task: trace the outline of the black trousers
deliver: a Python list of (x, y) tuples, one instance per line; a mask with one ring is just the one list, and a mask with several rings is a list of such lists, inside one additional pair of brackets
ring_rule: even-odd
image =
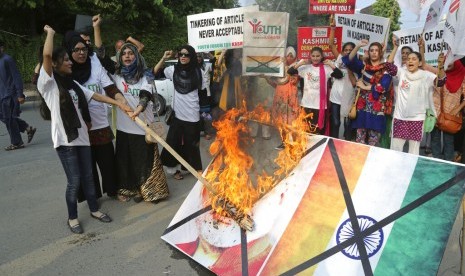
[[(189, 122), (180, 120), (175, 118), (169, 129), (166, 140), (167, 143), (184, 159), (196, 170), (202, 170), (202, 166), (199, 146), (201, 123), (200, 122)], [(176, 159), (165, 149), (163, 149), (160, 157), (163, 165), (169, 167), (176, 167), (180, 162)]]
[[(100, 191), (100, 183), (102, 184), (103, 193), (107, 193), (108, 196), (116, 196), (117, 192), (117, 186), (115, 174), (116, 165), (115, 158), (115, 154), (114, 147), (112, 142), (103, 145), (99, 145), (91, 146), (91, 150), (93, 162), (93, 171), (94, 181), (96, 188), (97, 195)], [(99, 180), (99, 175), (97, 169), (97, 164), (99, 170), (102, 181)]]

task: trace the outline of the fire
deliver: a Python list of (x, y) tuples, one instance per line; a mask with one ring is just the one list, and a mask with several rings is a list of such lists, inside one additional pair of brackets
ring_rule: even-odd
[(278, 155), (274, 161), (279, 168), (270, 175), (265, 172), (255, 176), (251, 173), (255, 160), (244, 150), (253, 143), (247, 122), (251, 120), (270, 125), (271, 119), (270, 113), (265, 110), (262, 105), (258, 105), (253, 111), (247, 112), (245, 102), (240, 109), (231, 109), (219, 120), (212, 124), (217, 130), (216, 140), (210, 145), (210, 153), (215, 156), (205, 177), (212, 186), (215, 193), (210, 193), (210, 198), (213, 209), (220, 215), (226, 215), (225, 204), (231, 204), (242, 213), (248, 214), (256, 201), (257, 201), (277, 184), (297, 165), (306, 149), (308, 134), (310, 130), (306, 120), (308, 116), (302, 111), (298, 118), (290, 125), (279, 122), (274, 123), (281, 133), (285, 148)]

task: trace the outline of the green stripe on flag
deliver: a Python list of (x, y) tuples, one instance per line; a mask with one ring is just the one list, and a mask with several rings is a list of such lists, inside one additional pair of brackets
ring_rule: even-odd
[[(442, 257), (464, 193), (463, 183), (454, 186), (395, 221), (394, 225), (375, 270), (375, 275), (436, 275)], [(419, 158), (406, 194), (402, 203), (403, 207), (455, 176), (458, 166), (446, 163), (440, 163), (424, 158)]]

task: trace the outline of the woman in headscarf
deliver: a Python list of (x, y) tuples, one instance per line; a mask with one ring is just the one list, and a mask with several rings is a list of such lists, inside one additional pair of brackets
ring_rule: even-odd
[[(189, 45), (184, 45), (179, 48), (178, 53), (178, 64), (164, 68), (164, 73), (167, 78), (172, 80), (174, 85), (173, 108), (175, 115), (174, 121), (171, 124), (167, 136), (166, 142), (198, 172), (202, 173), (202, 166), (199, 145), (201, 128), (200, 119), (199, 90), (204, 86), (200, 68), (197, 61), (197, 56), (193, 47)], [(172, 156), (167, 150), (163, 149), (161, 155), (162, 164), (169, 168), (168, 171), (174, 173), (174, 178), (179, 180), (183, 178), (179, 161)], [(172, 51), (166, 51), (162, 59), (158, 64), (161, 64), (172, 55)]]
[[(117, 179), (119, 187), (118, 196), (121, 201), (128, 201), (132, 196), (136, 202), (145, 201), (156, 203), (164, 198), (168, 197), (169, 193), (166, 179), (160, 159), (157, 144), (150, 144), (145, 141), (145, 130), (138, 125), (125, 114), (118, 110), (117, 117), (116, 162), (117, 174)], [(135, 111), (131, 118), (139, 117), (148, 124), (154, 122), (152, 95), (152, 83), (145, 75), (145, 63), (136, 46), (130, 43), (124, 43), (117, 55), (117, 65), (115, 75), (113, 75), (113, 79), (118, 89), (121, 90), (128, 103)]]
[[(102, 196), (102, 191), (100, 187), (99, 170), (102, 180), (103, 193), (107, 193), (108, 197), (116, 197), (117, 193), (117, 185), (115, 175), (115, 156), (113, 142), (114, 137), (108, 121), (108, 116), (107, 105), (103, 103), (92, 100), (89, 103), (89, 110), (92, 122), (89, 132), (89, 136), (91, 145), (93, 173), (97, 199)], [(116, 87), (101, 64), (97, 56), (79, 33), (73, 31), (69, 31), (65, 34), (63, 45), (67, 52), (72, 62), (72, 77), (82, 85), (96, 93), (107, 95), (123, 103), (127, 103), (123, 95)], [(83, 201), (82, 190), (78, 197), (79, 201)], [(99, 169), (97, 171), (97, 164)]]
[(117, 105), (126, 112), (131, 110), (128, 106), (112, 99), (94, 92), (80, 85), (72, 79), (72, 63), (65, 49), (61, 48), (53, 50), (53, 39), (55, 31), (47, 25), (43, 27), (47, 35), (44, 45), (43, 54), (43, 65), (40, 71), (37, 86), (40, 94), (43, 98), (43, 104), (41, 104), (41, 114), (46, 119), (51, 120), (51, 130), (53, 143), (62, 164), (67, 177), (66, 200), (68, 211), (68, 226), (73, 233), (82, 234), (83, 230), (78, 220), (77, 213), (77, 195), (79, 187), (82, 186), (92, 217), (102, 222), (111, 222), (111, 218), (104, 213), (100, 212), (96, 199), (91, 166), (91, 154), (88, 131), (91, 122), (91, 118), (87, 102), (93, 99), (99, 101)]

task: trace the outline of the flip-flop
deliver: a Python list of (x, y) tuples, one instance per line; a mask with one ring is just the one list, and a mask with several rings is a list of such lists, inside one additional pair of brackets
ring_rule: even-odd
[(174, 179), (178, 180), (182, 180), (183, 178), (183, 177), (180, 171), (178, 169), (178, 172), (177, 170), (173, 176)]

